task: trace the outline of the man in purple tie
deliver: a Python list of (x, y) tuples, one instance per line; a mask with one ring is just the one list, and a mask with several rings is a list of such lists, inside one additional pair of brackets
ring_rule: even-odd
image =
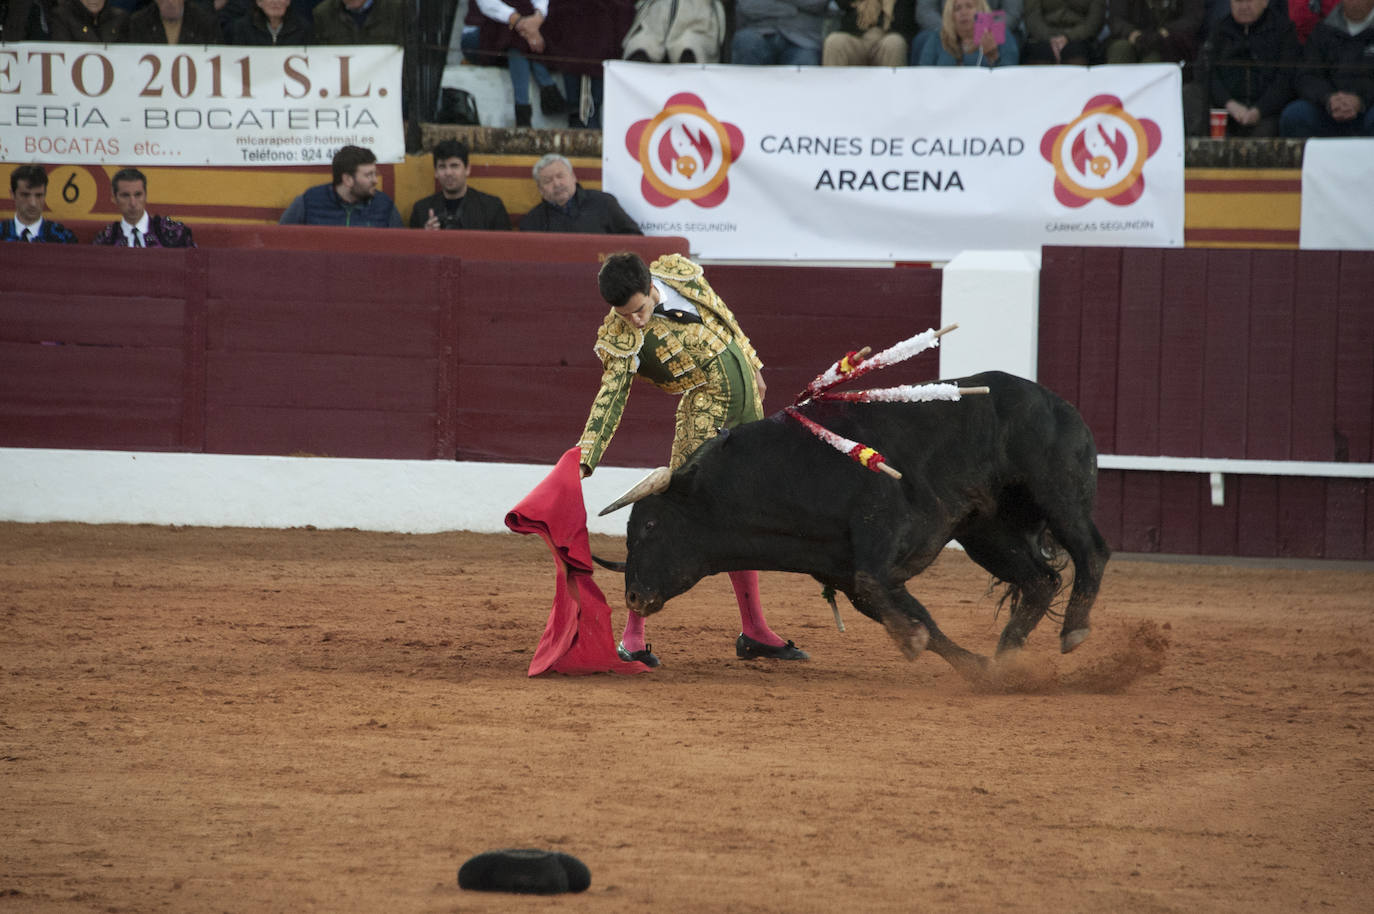
[(173, 248), (180, 247), (195, 247), (190, 228), (180, 222), (167, 217), (147, 214), (147, 179), (141, 171), (133, 168), (126, 168), (117, 172), (111, 180), (112, 200), (122, 215), (122, 219), (106, 225), (93, 240), (94, 245)]
[(61, 224), (44, 218), (45, 203), (48, 177), (42, 166), (33, 164), (15, 167), (10, 176), (10, 185), (14, 202), (15, 216), (0, 224), (0, 242), (77, 243), (76, 236)]

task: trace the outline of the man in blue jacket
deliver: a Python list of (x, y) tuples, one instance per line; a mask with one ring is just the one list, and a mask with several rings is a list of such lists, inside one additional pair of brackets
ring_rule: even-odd
[(401, 228), (405, 225), (390, 196), (377, 189), (378, 175), (375, 155), (369, 150), (358, 146), (348, 145), (339, 149), (332, 159), (333, 183), (314, 186), (295, 198), (279, 220), (280, 224), (385, 228)]

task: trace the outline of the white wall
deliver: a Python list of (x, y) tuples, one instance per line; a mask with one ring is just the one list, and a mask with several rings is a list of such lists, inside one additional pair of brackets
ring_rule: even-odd
[[(142, 523), (197, 526), (353, 528), (378, 531), (424, 533), (457, 530), (496, 532), (505, 530), (504, 515), (552, 470), (552, 466), (441, 461), (311, 458), (114, 451), (0, 448), (0, 520), (26, 522)], [(639, 480), (649, 470), (603, 467), (582, 483), (591, 532), (624, 535), (628, 508), (599, 519), (594, 514)]]
[(965, 251), (954, 258), (943, 269), (941, 327), (957, 322), (960, 329), (940, 339), (940, 378), (955, 378), (994, 368), (1032, 380), (1037, 378), (1038, 348), (1038, 297), (1041, 259), (1038, 251)]

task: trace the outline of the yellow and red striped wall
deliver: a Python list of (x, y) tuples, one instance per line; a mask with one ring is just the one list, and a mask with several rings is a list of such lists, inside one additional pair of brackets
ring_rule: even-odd
[[(1228, 169), (1192, 168), (1185, 171), (1185, 244), (1189, 247), (1298, 248), (1301, 205), (1301, 172), (1297, 169)], [(329, 166), (314, 168), (229, 167), (191, 168), (150, 167), (143, 169), (149, 180), (150, 209), (189, 222), (273, 223), (294, 197), (308, 187), (330, 180)], [(48, 203), (54, 220), (112, 220), (117, 217), (108, 188), (108, 177), (117, 170), (114, 166), (61, 165), (50, 168)], [(471, 186), (501, 197), (515, 219), (540, 200), (530, 174), (536, 155), (473, 154)], [(431, 158), (417, 154), (400, 163), (381, 167), (383, 187), (395, 200), (404, 219), (415, 201), (434, 192)], [(580, 182), (591, 188), (601, 188), (600, 158), (570, 157)], [(5, 187), (14, 163), (0, 165)], [(0, 215), (13, 214), (7, 200)]]

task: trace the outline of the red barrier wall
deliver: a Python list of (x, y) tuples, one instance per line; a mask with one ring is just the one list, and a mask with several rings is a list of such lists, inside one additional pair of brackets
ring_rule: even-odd
[[(624, 247), (622, 236), (538, 236), (564, 258), (580, 247), (580, 261), (531, 262), (386, 253), (201, 248), (186, 252), (5, 244), (0, 254), (0, 445), (397, 458), (452, 458), (551, 463), (578, 439), (601, 373), (590, 347), (605, 308), (596, 291), (597, 252)], [(829, 361), (861, 345), (885, 346), (939, 321), (939, 273), (924, 270), (826, 269), (732, 266), (711, 268), (711, 281), (735, 308), (767, 362), (768, 408), (784, 406)], [(666, 462), (675, 400), (641, 383), (607, 460), (622, 466)], [(891, 384), (934, 378), (938, 363), (933, 356), (892, 371)], [(329, 236), (404, 238), (506, 233), (403, 233), (380, 230), (334, 230)], [(648, 256), (674, 246), (673, 239), (636, 239)]]
[[(1077, 405), (1093, 430), (1100, 453), (1369, 463), (1374, 451), (1374, 253), (1072, 248), (1044, 249), (1041, 294), (1040, 380)], [(1228, 475), (1225, 506), (1213, 507), (1207, 476), (1195, 473), (1102, 471), (1097, 519), (1106, 537), (1120, 550), (1174, 553), (1374, 559), (1374, 487), (1365, 479)]]

